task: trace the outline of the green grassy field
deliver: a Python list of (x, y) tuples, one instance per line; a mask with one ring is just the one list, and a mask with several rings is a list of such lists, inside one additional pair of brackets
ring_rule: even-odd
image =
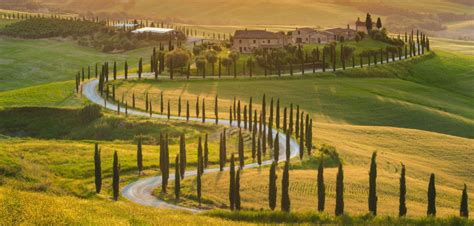
[[(321, 74), (315, 77), (310, 75), (304, 77), (279, 79), (249, 79), (213, 81), (189, 81), (183, 82), (146, 80), (146, 82), (128, 81), (116, 81), (118, 96), (124, 94), (127, 100), (131, 103), (131, 94), (135, 93), (139, 103), (144, 101), (144, 92), (150, 93), (152, 100), (158, 101), (161, 90), (165, 93), (166, 99), (170, 99), (172, 104), (176, 104), (179, 96), (193, 104), (197, 96), (212, 101), (217, 93), (222, 101), (220, 105), (221, 117), (227, 117), (230, 103), (234, 96), (246, 103), (252, 95), (259, 104), (262, 94), (266, 93), (267, 97), (281, 98), (283, 106), (292, 103), (301, 105), (302, 110), (310, 112), (317, 122), (377, 126), (384, 126), (419, 129), (473, 138), (474, 114), (472, 107), (472, 98), (469, 86), (473, 81), (473, 77), (469, 72), (472, 67), (469, 63), (472, 58), (440, 52), (420, 59), (415, 59), (407, 62), (354, 70), (343, 72)], [(448, 79), (459, 82), (446, 83)], [(213, 104), (208, 104), (209, 108), (213, 108)]]
[(148, 60), (153, 48), (147, 48), (137, 49), (129, 52), (117, 54), (107, 54), (99, 52), (93, 49), (82, 47), (71, 41), (65, 40), (28, 40), (0, 37), (0, 47), (2, 50), (0, 53), (0, 74), (2, 75), (0, 79), (0, 91), (10, 90), (57, 81), (73, 80), (75, 75), (82, 67), (86, 67), (87, 74), (87, 66), (90, 65), (93, 74), (95, 69), (95, 63), (102, 63), (105, 61), (113, 62), (114, 60), (118, 61), (118, 67), (123, 68), (124, 61), (128, 60), (130, 66), (136, 65), (140, 57)]

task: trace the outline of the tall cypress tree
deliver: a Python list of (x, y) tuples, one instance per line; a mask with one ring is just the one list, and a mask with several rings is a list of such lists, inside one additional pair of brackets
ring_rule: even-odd
[(279, 129), (280, 129), (280, 100), (278, 97), (276, 105), (276, 114), (275, 118), (276, 128)]
[(468, 218), (469, 216), (468, 199), (467, 188), (466, 184), (464, 184), (464, 188), (462, 192), (461, 202), (460, 207), (460, 216), (463, 217)]
[(171, 115), (170, 108), (170, 101), (168, 98), (167, 107), (167, 117), (169, 121)]
[(249, 130), (252, 131), (253, 129), (252, 113), (252, 105), (253, 105), (252, 101), (252, 97), (250, 97), (249, 104), (248, 112), (249, 126)]
[(138, 78), (141, 79), (141, 75), (143, 70), (142, 62), (142, 58), (139, 59), (138, 72)]
[(344, 194), (343, 196), (344, 188), (344, 181), (343, 183), (344, 177), (343, 168), (342, 163), (339, 163), (338, 171), (337, 175), (336, 186), (336, 201), (335, 214), (336, 216), (340, 216), (344, 214)]
[(199, 137), (198, 144), (198, 159), (199, 163), (197, 164), (201, 164), (202, 168), (201, 166), (199, 173), (200, 171), (200, 174), (203, 174), (204, 166), (203, 152), (202, 141), (201, 137)]
[(373, 214), (373, 215), (377, 215), (377, 202), (378, 198), (376, 192), (376, 185), (377, 169), (376, 158), (377, 152), (373, 152), (372, 159), (371, 157), (371, 162), (369, 174), (369, 195), (368, 200), (369, 212)]
[(124, 70), (124, 75), (126, 81), (128, 78), (128, 65), (127, 61), (125, 61)]
[[(253, 131), (252, 134), (251, 138), (251, 142), (252, 158), (254, 162), (257, 154), (256, 139), (256, 131)], [(260, 141), (261, 140), (257, 141), (260, 142)]]
[(241, 107), (240, 100), (238, 100), (237, 109), (237, 125), (240, 129), (241, 127)]
[(199, 110), (200, 112), (199, 107), (199, 97), (197, 97), (196, 102), (196, 118), (199, 118), (199, 112), (200, 114)]
[(235, 167), (234, 158), (234, 154), (232, 153), (230, 161), (230, 169), (229, 173), (230, 179), (229, 193), (230, 209), (233, 210), (235, 209)]
[(311, 118), (310, 120), (308, 115), (307, 118), (308, 120), (309, 118), (309, 122), (306, 128), (306, 146), (309, 157), (311, 155), (312, 147), (312, 120)]
[(119, 174), (120, 166), (118, 160), (118, 156), (117, 151), (114, 152), (113, 167), (113, 180), (112, 184), (113, 192), (113, 198), (116, 202), (118, 200), (119, 194), (119, 186), (120, 178)]
[(239, 160), (239, 166), (241, 169), (243, 168), (245, 164), (244, 159), (244, 147), (243, 138), (241, 130), (239, 130), (239, 139), (238, 144)]
[(399, 209), (399, 216), (406, 216), (407, 211), (406, 202), (406, 186), (405, 171), (405, 166), (406, 165), (402, 164), (400, 180), (400, 188)]
[(283, 130), (286, 134), (287, 130), (287, 107), (284, 108), (283, 117)]
[(259, 136), (257, 143), (257, 162), (259, 165), (260, 167), (262, 163), (262, 136)]
[(241, 205), (240, 188), (240, 179), (241, 169), (238, 169), (235, 178), (235, 209), (237, 210), (241, 210)]
[(295, 129), (295, 134), (297, 138), (298, 138), (300, 134), (299, 131), (299, 123), (300, 119), (299, 117), (300, 113), (299, 106), (298, 104), (296, 107), (296, 114)]
[(199, 206), (201, 206), (201, 202), (202, 190), (201, 192), (202, 182), (201, 178), (202, 176), (201, 172), (202, 170), (202, 156), (199, 156), (198, 159), (197, 176), (196, 186), (197, 192), (197, 197), (199, 204)]
[(160, 114), (163, 114), (164, 108), (164, 101), (163, 92), (164, 91), (160, 92)]
[(224, 150), (223, 141), (223, 135), (221, 132), (220, 136), (219, 149), (219, 163), (220, 171), (222, 172), (224, 168), (225, 164)]
[(100, 157), (101, 152), (99, 149), (97, 142), (95, 145), (94, 159), (95, 173), (95, 181), (96, 193), (100, 193), (101, 192), (102, 182), (101, 156)]
[(180, 160), (180, 175), (182, 179), (184, 179), (186, 168), (187, 161), (186, 156), (186, 147), (185, 136), (183, 132), (180, 137), (180, 148), (179, 152)]
[(141, 135), (138, 139), (137, 148), (137, 168), (140, 176), (143, 170), (143, 164), (142, 147), (142, 140)]
[(209, 153), (208, 142), (208, 135), (207, 132), (205, 136), (204, 149), (204, 160), (203, 160), (204, 162), (203, 167), (206, 168), (208, 167), (208, 157)]
[(189, 121), (190, 114), (190, 110), (189, 101), (188, 99), (186, 102), (186, 121)]
[(289, 187), (289, 161), (286, 161), (285, 164), (282, 179), (282, 193), (281, 206), (281, 210), (285, 212), (290, 212), (290, 206)]
[(180, 156), (178, 153), (175, 160), (175, 185), (174, 189), (175, 195), (176, 200), (179, 201), (180, 197), (180, 182), (181, 178), (180, 171)]
[(293, 125), (294, 127), (293, 122), (293, 104), (290, 104), (289, 120), (288, 131), (290, 134), (290, 136), (293, 132)]
[(180, 118), (181, 114), (181, 107), (182, 109), (181, 105), (182, 99), (181, 101), (181, 96), (179, 96), (178, 101), (178, 115)]
[(428, 203), (427, 212), (427, 216), (436, 216), (436, 196), (435, 179), (435, 175), (432, 173), (430, 177), (430, 179), (428, 189)]
[(215, 111), (215, 123), (218, 124), (219, 117), (218, 114), (219, 109), (218, 108), (218, 97), (216, 94), (215, 99), (215, 107), (214, 105)]
[(277, 163), (274, 161), (271, 166), (270, 170), (269, 179), (269, 206), (271, 210), (274, 210), (276, 206), (277, 194), (277, 188), (276, 179), (277, 181), (276, 169)]
[(268, 126), (268, 133), (267, 137), (269, 146), (271, 149), (273, 146), (273, 141), (272, 134), (273, 128), (274, 110), (274, 101), (272, 96), (270, 103), (270, 112)]
[(286, 134), (286, 141), (285, 139), (286, 145), (286, 159), (284, 160), (288, 161), (290, 160), (291, 154), (291, 148), (290, 141), (291, 137), (290, 135), (290, 131), (287, 131)]
[(320, 162), (319, 162), (317, 178), (318, 205), (318, 211), (322, 212), (325, 208), (325, 193), (324, 176), (324, 172), (323, 157), (321, 154)]
[(206, 112), (205, 105), (205, 98), (203, 98), (202, 101), (202, 122), (204, 123), (206, 118), (206, 114), (205, 110)]
[(278, 163), (279, 159), (279, 134), (277, 131), (277, 135), (276, 135), (273, 147), (274, 153), (273, 151), (274, 157), (274, 161)]

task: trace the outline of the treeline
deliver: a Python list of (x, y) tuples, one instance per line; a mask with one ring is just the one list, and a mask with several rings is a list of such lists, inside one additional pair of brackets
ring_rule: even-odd
[(1, 34), (15, 37), (35, 39), (44, 38), (58, 37), (79, 36), (88, 35), (88, 34), (97, 32), (104, 28), (103, 24), (87, 21), (69, 19), (51, 18), (33, 18), (24, 20), (7, 26), (0, 30)]

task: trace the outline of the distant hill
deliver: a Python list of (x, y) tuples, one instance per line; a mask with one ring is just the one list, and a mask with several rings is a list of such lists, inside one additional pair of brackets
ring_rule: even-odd
[(445, 29), (445, 22), (460, 21), (473, 16), (474, 6), (461, 0), (425, 0), (413, 1), (403, 0), (399, 1), (377, 0), (248, 0), (119, 0), (36, 0), (53, 8), (58, 7), (67, 10), (72, 10), (84, 13), (91, 12), (104, 15), (122, 17), (126, 15), (133, 17), (145, 17), (149, 19), (165, 20), (169, 22), (204, 24), (261, 25), (321, 26), (326, 27), (353, 24), (357, 17), (364, 17), (368, 11), (375, 16), (381, 16), (383, 20), (399, 31), (414, 28), (437, 31)]

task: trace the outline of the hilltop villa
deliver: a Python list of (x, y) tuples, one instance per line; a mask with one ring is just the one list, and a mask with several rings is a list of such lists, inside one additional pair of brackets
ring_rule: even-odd
[(287, 44), (287, 40), (286, 36), (282, 33), (277, 33), (271, 32), (264, 30), (237, 30), (233, 37), (233, 50), (243, 53), (249, 53), (256, 49), (262, 48), (265, 49), (283, 48)]
[(285, 46), (289, 44), (322, 44), (342, 40), (353, 40), (357, 36), (357, 32), (366, 32), (365, 22), (360, 21), (360, 17), (356, 22), (356, 29), (351, 29), (349, 24), (346, 28), (335, 28), (324, 30), (318, 30), (311, 28), (297, 28), (294, 31), (290, 32), (286, 35), (282, 32), (276, 33), (264, 30), (237, 30), (233, 37), (233, 50), (243, 53), (249, 53), (256, 49), (262, 48), (267, 49), (283, 48)]

